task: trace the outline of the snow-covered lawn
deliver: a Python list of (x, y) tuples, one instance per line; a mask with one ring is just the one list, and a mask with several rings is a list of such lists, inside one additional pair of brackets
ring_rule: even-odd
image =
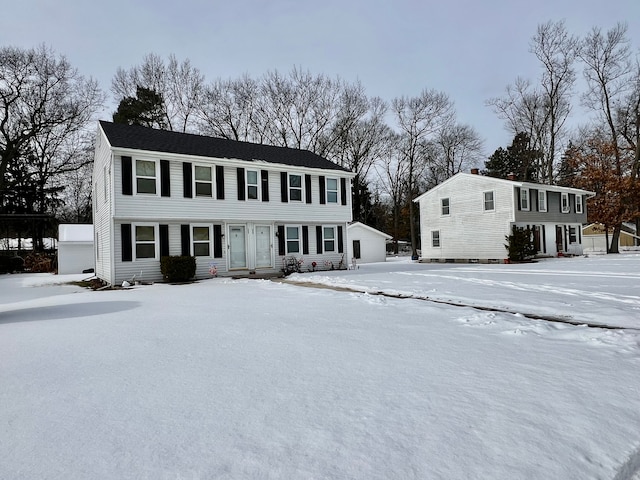
[[(402, 260), (362, 266), (356, 270), (308, 273), (287, 278), (288, 283), (217, 278), (186, 285), (138, 286), (129, 290), (94, 292), (63, 284), (86, 276), (0, 275), (0, 479), (346, 478), (367, 479), (636, 479), (640, 471), (640, 254), (586, 258), (556, 259), (521, 265), (418, 264)], [(535, 320), (526, 315), (539, 315), (626, 328), (606, 329)], [(346, 287), (361, 292), (305, 287), (294, 282)], [(511, 313), (431, 302), (424, 299), (493, 308)], [(395, 298), (379, 294), (411, 296), (415, 298)]]

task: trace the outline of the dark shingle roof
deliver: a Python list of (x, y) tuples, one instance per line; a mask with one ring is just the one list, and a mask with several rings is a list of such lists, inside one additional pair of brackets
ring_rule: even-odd
[(100, 125), (112, 147), (117, 147), (133, 149), (208, 157), (236, 159), (248, 161), (262, 161), (293, 166), (348, 171), (324, 158), (307, 150), (303, 150), (237, 141), (227, 139), (175, 132), (144, 127), (100, 121)]

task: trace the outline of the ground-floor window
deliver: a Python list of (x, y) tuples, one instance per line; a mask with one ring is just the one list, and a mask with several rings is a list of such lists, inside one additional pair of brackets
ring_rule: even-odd
[(135, 225), (135, 245), (136, 259), (151, 258), (155, 258), (156, 245), (155, 226), (151, 225)]
[(286, 246), (286, 250), (287, 254), (300, 253), (300, 226), (286, 226), (285, 230)]
[(335, 238), (336, 238), (335, 231), (335, 227), (331, 226), (332, 227), (328, 227), (324, 226), (323, 229), (323, 247), (325, 252), (335, 252), (335, 243), (336, 245)]
[(359, 259), (361, 258), (361, 247), (360, 240), (353, 240), (353, 254), (354, 258)]
[(441, 246), (440, 243), (440, 231), (438, 230), (433, 230), (435, 231), (431, 231), (432, 243), (432, 247), (436, 248)]
[(209, 257), (211, 256), (211, 230), (210, 226), (192, 226), (192, 251), (194, 256)]

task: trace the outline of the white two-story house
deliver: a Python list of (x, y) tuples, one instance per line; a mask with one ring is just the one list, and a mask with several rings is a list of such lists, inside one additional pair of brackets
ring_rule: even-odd
[(421, 261), (459, 261), (500, 262), (507, 258), (506, 237), (512, 233), (514, 226), (532, 229), (535, 248), (540, 256), (556, 256), (560, 254), (582, 254), (582, 225), (587, 222), (586, 200), (595, 193), (579, 189), (523, 182), (465, 173), (459, 173), (413, 200), (419, 204), (421, 235)]
[(166, 255), (188, 255), (196, 257), (196, 278), (208, 278), (214, 271), (219, 275), (239, 275), (263, 272), (277, 274), (283, 267), (283, 262), (295, 259), (305, 271), (316, 261), (317, 269), (346, 266), (346, 228), (351, 219), (351, 172), (309, 151), (242, 142), (101, 121), (98, 128), (93, 177), (93, 200), (96, 276), (113, 286), (134, 277), (147, 281), (161, 281), (160, 258)]

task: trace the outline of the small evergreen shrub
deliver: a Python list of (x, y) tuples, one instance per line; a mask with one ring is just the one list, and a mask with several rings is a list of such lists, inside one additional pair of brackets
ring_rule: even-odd
[(537, 253), (534, 245), (532, 232), (530, 228), (518, 227), (513, 226), (513, 234), (505, 237), (508, 243), (504, 245), (508, 252), (508, 257), (510, 261), (523, 261), (532, 258)]
[(194, 278), (196, 271), (196, 261), (195, 257), (189, 256), (163, 256), (161, 259), (161, 272), (165, 280), (169, 282), (185, 282)]

